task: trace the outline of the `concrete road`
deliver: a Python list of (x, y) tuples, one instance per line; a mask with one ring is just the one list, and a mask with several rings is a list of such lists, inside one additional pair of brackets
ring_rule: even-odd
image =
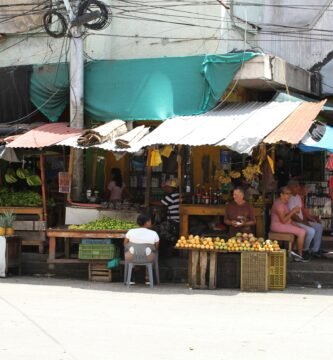
[(121, 284), (92, 283), (87, 281), (29, 277), (14, 277), (0, 280), (0, 360), (130, 360), (165, 360), (197, 360), (300, 359), (333, 359), (333, 290), (294, 288), (281, 292), (257, 293), (244, 293), (228, 290), (206, 291), (191, 290), (182, 285), (163, 285), (151, 290), (143, 285), (127, 289)]

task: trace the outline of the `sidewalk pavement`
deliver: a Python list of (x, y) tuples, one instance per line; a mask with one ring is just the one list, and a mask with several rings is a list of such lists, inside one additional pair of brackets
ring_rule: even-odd
[(153, 289), (140, 285), (128, 289), (119, 283), (95, 283), (77, 280), (29, 277), (14, 277), (0, 280), (0, 360), (13, 360), (136, 360), (216, 360), (307, 359), (333, 359), (333, 293), (333, 289), (290, 288), (282, 292), (252, 293), (228, 290), (201, 291), (188, 289), (185, 285), (163, 284)]

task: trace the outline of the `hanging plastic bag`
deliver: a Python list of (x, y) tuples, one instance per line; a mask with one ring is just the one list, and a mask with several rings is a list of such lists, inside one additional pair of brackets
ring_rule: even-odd
[(154, 167), (159, 166), (162, 162), (161, 156), (159, 150), (152, 150), (150, 162), (150, 166)]
[(165, 145), (161, 151), (161, 156), (168, 158), (169, 158), (173, 150), (173, 149), (171, 145), (166, 145), (166, 147)]

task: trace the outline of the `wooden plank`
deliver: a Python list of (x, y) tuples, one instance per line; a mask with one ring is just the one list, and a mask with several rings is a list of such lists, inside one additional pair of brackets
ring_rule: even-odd
[(199, 258), (199, 251), (195, 250), (194, 250), (192, 251), (191, 252), (191, 270), (190, 281), (190, 285), (193, 287), (191, 288), (196, 288), (197, 286), (197, 274)]
[(104, 231), (87, 231), (65, 230), (47, 230), (47, 232), (46, 233), (48, 237), (56, 237), (85, 238), (124, 238), (127, 232), (127, 230)]
[(200, 251), (200, 288), (202, 289), (206, 289), (207, 287), (206, 283), (206, 279), (207, 261), (208, 255), (207, 251)]
[(40, 154), (40, 173), (42, 185), (41, 187), (42, 193), (43, 211), (43, 220), (47, 221), (47, 210), (46, 197), (45, 178), (45, 174), (44, 159), (44, 155), (42, 154)]
[(34, 221), (15, 221), (14, 220), (13, 225), (14, 230), (31, 231), (34, 230)]
[(179, 198), (180, 204), (182, 201), (182, 160), (181, 153), (182, 145), (178, 145), (177, 163), (178, 169), (177, 173), (178, 177), (178, 184)]
[(37, 231), (46, 231), (47, 225), (46, 226), (46, 221), (34, 221), (33, 224), (34, 230)]
[(216, 275), (217, 267), (216, 268), (217, 261), (216, 263), (217, 253), (215, 252), (211, 252), (210, 255), (210, 259), (209, 278), (209, 289), (215, 289), (216, 287)]
[(69, 258), (71, 259), (62, 258), (58, 258), (50, 259), (50, 257), (47, 261), (48, 264), (80, 264), (78, 263), (86, 264), (90, 264), (88, 263), (92, 261), (90, 260), (85, 260), (75, 259)]
[(150, 200), (151, 186), (152, 168), (150, 165), (151, 161), (152, 151), (154, 149), (149, 148), (148, 151), (147, 161), (146, 172), (146, 181), (145, 198), (144, 202), (145, 208), (148, 208), (149, 206)]
[(19, 230), (15, 231), (15, 234), (21, 237), (22, 239), (27, 241), (32, 240), (40, 241), (44, 242), (46, 239), (46, 234), (45, 232), (37, 231), (24, 231)]
[(69, 191), (67, 195), (67, 200), (70, 204), (71, 202), (72, 183), (73, 169), (74, 163), (74, 148), (72, 148), (70, 149), (69, 166), (68, 170), (69, 178)]
[(39, 216), (40, 220), (44, 220), (42, 219), (43, 215), (43, 209), (39, 207), (0, 207), (0, 213), (2, 213), (6, 211), (11, 211), (16, 214), (34, 214)]

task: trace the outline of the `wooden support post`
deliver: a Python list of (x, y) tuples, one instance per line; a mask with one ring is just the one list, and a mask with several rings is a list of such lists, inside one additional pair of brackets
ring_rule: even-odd
[(216, 287), (216, 261), (217, 253), (215, 252), (210, 252), (210, 260), (209, 279), (209, 289), (215, 289)]
[(97, 149), (93, 149), (93, 153), (92, 168), (92, 176), (91, 180), (92, 184), (91, 183), (92, 189), (95, 189), (96, 179), (97, 162)]
[(207, 287), (206, 283), (206, 279), (207, 261), (208, 255), (207, 251), (201, 251), (200, 254), (200, 289), (206, 289)]
[(179, 195), (179, 202), (182, 203), (182, 161), (181, 152), (182, 146), (180, 145), (178, 145), (178, 153), (177, 157), (178, 171), (178, 177)]
[(146, 208), (149, 207), (150, 199), (151, 188), (151, 184), (152, 168), (150, 164), (151, 164), (152, 149), (150, 147), (148, 150), (147, 162), (146, 169), (146, 185), (145, 196), (145, 200), (144, 204)]
[(69, 191), (67, 195), (67, 200), (70, 204), (71, 202), (71, 194), (72, 188), (71, 190), (72, 182), (73, 171), (74, 157), (74, 150), (72, 147), (70, 150), (69, 165), (68, 169), (69, 183)]
[(190, 278), (189, 277), (190, 286), (193, 288), (197, 288), (197, 273), (199, 258), (199, 251), (197, 250), (191, 250), (190, 253), (191, 261), (189, 262), (191, 267), (189, 272)]
[(43, 220), (46, 221), (47, 221), (47, 209), (46, 198), (45, 179), (45, 172), (44, 159), (44, 155), (42, 154), (40, 154), (40, 170), (42, 186), (42, 193), (43, 211)]

